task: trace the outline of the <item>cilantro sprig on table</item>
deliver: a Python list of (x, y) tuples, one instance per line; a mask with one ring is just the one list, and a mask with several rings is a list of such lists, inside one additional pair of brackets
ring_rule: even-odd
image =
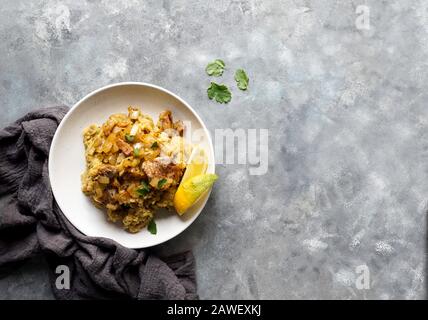
[[(214, 100), (219, 103), (226, 103), (230, 102), (232, 98), (232, 94), (229, 88), (224, 84), (219, 84), (215, 82), (211, 82), (210, 86), (207, 90), (207, 93), (210, 100)], [(217, 77), (222, 75), (224, 71), (225, 67), (224, 61), (220, 59), (216, 59), (208, 64), (205, 69), (206, 73), (210, 76), (215, 76)], [(243, 69), (237, 69), (234, 78), (239, 89), (244, 91), (248, 89), (249, 77)]]
[(225, 65), (224, 61), (220, 60), (221, 59), (217, 59), (212, 62), (209, 63), (206, 68), (206, 73), (210, 76), (217, 76), (217, 77), (222, 75), (224, 71)]
[(217, 102), (222, 103), (227, 103), (231, 101), (232, 95), (229, 89), (226, 85), (222, 84), (220, 85), (214, 82), (211, 82), (211, 86), (207, 89), (208, 96), (211, 100), (215, 99)]
[(249, 79), (246, 73), (243, 69), (237, 69), (234, 77), (238, 87), (241, 90), (245, 90), (249, 87), (248, 86)]

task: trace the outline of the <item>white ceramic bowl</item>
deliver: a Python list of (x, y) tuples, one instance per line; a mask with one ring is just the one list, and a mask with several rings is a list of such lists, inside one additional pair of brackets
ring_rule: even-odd
[(205, 206), (209, 192), (181, 218), (173, 212), (156, 214), (157, 235), (151, 234), (145, 229), (135, 234), (128, 233), (115, 224), (107, 221), (106, 215), (102, 210), (95, 207), (87, 196), (81, 192), (81, 175), (85, 168), (85, 158), (82, 131), (90, 124), (102, 124), (112, 114), (122, 112), (126, 113), (129, 105), (141, 108), (143, 112), (150, 115), (156, 122), (160, 112), (166, 109), (171, 110), (174, 118), (190, 122), (191, 128), (185, 128), (191, 131), (198, 130), (201, 134), (201, 144), (208, 156), (209, 163), (207, 172), (214, 173), (215, 169), (213, 147), (209, 132), (203, 122), (193, 109), (182, 99), (165, 89), (151, 84), (131, 82), (126, 82), (106, 86), (89, 94), (73, 106), (61, 122), (54, 136), (50, 150), (49, 165), (49, 175), (53, 193), (60, 208), (71, 223), (84, 234), (89, 236), (110, 238), (127, 247), (134, 248), (143, 248), (153, 246), (164, 242), (176, 236), (185, 230), (197, 217)]

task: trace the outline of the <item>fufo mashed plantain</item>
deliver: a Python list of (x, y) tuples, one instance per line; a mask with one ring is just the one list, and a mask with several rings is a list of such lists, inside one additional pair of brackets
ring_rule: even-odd
[(128, 114), (119, 113), (111, 115), (107, 121), (100, 126), (92, 125), (85, 129), (83, 134), (86, 159), (86, 169), (82, 176), (82, 190), (98, 207), (107, 209), (108, 219), (113, 222), (121, 222), (125, 230), (134, 233), (139, 231), (151, 222), (158, 208), (173, 208), (173, 198), (185, 170), (187, 161), (192, 149), (191, 145), (186, 143), (183, 138), (184, 127), (181, 121), (174, 122), (170, 111), (165, 111), (160, 114), (156, 125), (150, 116), (143, 114), (138, 108), (128, 107)]

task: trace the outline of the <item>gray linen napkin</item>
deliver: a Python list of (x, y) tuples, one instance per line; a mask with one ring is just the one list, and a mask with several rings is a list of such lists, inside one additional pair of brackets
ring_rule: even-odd
[[(47, 260), (51, 271), (51, 286), (56, 299), (100, 299), (123, 298), (146, 299), (197, 299), (194, 258), (191, 252), (182, 253), (162, 260), (147, 250), (134, 250), (126, 248), (109, 239), (88, 237), (82, 234), (69, 223), (56, 204), (51, 191), (48, 175), (48, 155), (52, 138), (59, 123), (69, 109), (65, 107), (52, 107), (31, 112), (11, 125), (0, 131), (0, 195), (10, 195), (10, 200), (0, 212), (0, 270), (8, 270), (21, 262), (38, 254), (43, 254)], [(55, 270), (60, 265), (67, 265), (70, 271), (71, 280), (70, 289), (58, 289), (55, 284), (56, 277)]]

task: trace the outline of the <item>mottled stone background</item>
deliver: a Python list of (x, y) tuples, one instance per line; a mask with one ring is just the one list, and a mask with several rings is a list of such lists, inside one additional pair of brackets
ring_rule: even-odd
[[(426, 88), (428, 84), (428, 2), (424, 0), (406, 1), (400, 0), (384, 1), (366, 0), (344, 1), (323, 0), (261, 1), (220, 0), (142, 1), (10, 1), (2, 0), (0, 12), (0, 85), (1, 127), (36, 107), (59, 104), (71, 105), (90, 91), (107, 84), (122, 81), (143, 81), (163, 86), (177, 93), (192, 105), (210, 128), (269, 128), (269, 172), (262, 176), (250, 176), (246, 165), (216, 166), (220, 178), (204, 212), (186, 232), (160, 248), (164, 253), (193, 247), (197, 261), (200, 298), (385, 299), (425, 297), (426, 219), (428, 192), (428, 113)], [(36, 260), (0, 280), (0, 299), (51, 298), (45, 262)], [(232, 86), (233, 100), (227, 106), (207, 100), (206, 89), (210, 80), (204, 73), (205, 64), (215, 58), (223, 58), (228, 66), (222, 81)], [(249, 92), (241, 92), (234, 87), (233, 70), (240, 67), (246, 68), (251, 79)], [(371, 290), (358, 290), (355, 285), (357, 265), (366, 264), (370, 269)], [(370, 8), (370, 30), (358, 30), (355, 25), (356, 7), (363, 4)]]

